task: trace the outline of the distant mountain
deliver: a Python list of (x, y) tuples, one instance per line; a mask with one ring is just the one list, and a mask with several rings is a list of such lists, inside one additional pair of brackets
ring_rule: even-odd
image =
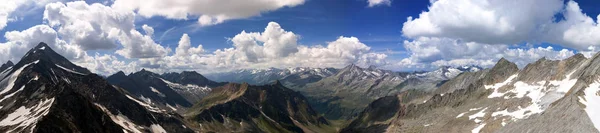
[(549, 60), (543, 58), (520, 69), (514, 63), (502, 58), (493, 68), (472, 73), (472, 72), (465, 73), (445, 83), (431, 96), (426, 96), (424, 102), (416, 103), (407, 103), (399, 102), (401, 95), (382, 98), (372, 103), (350, 124), (341, 132), (463, 132), (596, 132), (600, 127), (600, 116), (597, 115), (600, 96), (598, 96), (600, 85), (600, 54), (596, 54), (591, 59), (586, 58), (580, 53), (564, 60)]
[(213, 80), (223, 82), (246, 83), (257, 85), (269, 84), (279, 79), (284, 85), (294, 88), (302, 87), (308, 83), (310, 83), (318, 81), (325, 77), (328, 77), (336, 73), (339, 70), (332, 68), (318, 68), (296, 67), (298, 68), (279, 69), (275, 68), (261, 69), (245, 69), (236, 71), (220, 73), (216, 73), (205, 75), (209, 78)]
[(432, 92), (444, 82), (458, 75), (464, 71), (478, 71), (480, 67), (460, 67), (456, 68), (448, 67), (442, 67), (436, 70), (428, 72), (416, 72), (412, 73), (404, 72), (396, 72), (378, 69), (374, 67), (364, 68), (352, 64), (344, 68), (334, 75), (323, 79), (317, 82), (311, 83), (298, 90), (306, 96), (317, 111), (324, 113), (330, 119), (349, 119), (356, 115), (365, 108), (368, 104), (377, 99), (386, 96), (398, 94), (405, 91), (415, 90), (423, 92), (419, 94), (425, 95)]
[(0, 132), (7, 132), (166, 132), (192, 132), (181, 116), (172, 112), (159, 109), (131, 96), (128, 92), (114, 87), (101, 77), (84, 68), (77, 66), (55, 52), (43, 42), (32, 49), (15, 65), (6, 69), (0, 76), (0, 117)]
[(327, 120), (320, 116), (311, 107), (302, 95), (283, 86), (279, 81), (273, 84), (257, 86), (246, 84), (231, 83), (221, 87), (214, 88), (211, 93), (190, 109), (186, 115), (189, 120), (195, 122), (203, 132), (335, 132), (336, 130), (331, 127)]
[(148, 103), (162, 108), (179, 112), (185, 112), (185, 109), (192, 107), (193, 103), (197, 102), (207, 94), (208, 94), (212, 88), (226, 84), (212, 81), (207, 79), (199, 73), (187, 71), (180, 73), (166, 73), (161, 75), (142, 69), (141, 71), (126, 75), (123, 72), (119, 72), (107, 78), (108, 82), (116, 86), (123, 88), (136, 97), (141, 99)]
[(13, 62), (9, 61), (6, 63), (1, 65), (0, 68), (0, 72), (3, 72), (9, 68), (13, 66), (14, 66)]

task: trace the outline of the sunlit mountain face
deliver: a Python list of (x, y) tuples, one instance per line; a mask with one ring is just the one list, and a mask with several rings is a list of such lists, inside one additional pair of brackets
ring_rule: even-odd
[(246, 1), (224, 0), (9, 0), (0, 2), (0, 76), (0, 132), (131, 132), (135, 133), (156, 132), (257, 132), (261, 133), (300, 132), (334, 133), (359, 132), (371, 133), (392, 132), (600, 132), (599, 99), (600, 78), (597, 67), (600, 47), (599, 0), (527, 0), (513, 1), (491, 0), (433, 0), (425, 1), (373, 0), (252, 0)]

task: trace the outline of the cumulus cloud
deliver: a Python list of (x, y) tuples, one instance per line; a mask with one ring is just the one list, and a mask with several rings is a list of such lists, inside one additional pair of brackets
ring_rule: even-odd
[(369, 0), (367, 1), (368, 3), (368, 7), (374, 7), (380, 5), (385, 5), (390, 6), (391, 4), (391, 0)]
[(510, 44), (518, 43), (524, 41), (528, 41), (532, 38), (537, 38), (537, 35), (531, 33), (538, 33), (544, 24), (550, 23), (555, 14), (562, 10), (563, 4), (563, 0), (522, 0), (516, 1), (494, 0), (439, 0), (437, 1), (432, 1), (431, 5), (428, 10), (421, 13), (418, 18), (408, 17), (408, 21), (405, 22), (402, 30), (405, 36), (412, 37), (426, 36), (429, 37), (446, 37), (493, 44), (497, 43)]
[(484, 67), (489, 67), (494, 65), (498, 59), (504, 57), (520, 66), (523, 66), (529, 63), (537, 60), (543, 57), (554, 60), (564, 59), (574, 55), (575, 52), (567, 49), (555, 49), (550, 46), (544, 47), (522, 48), (511, 48), (507, 45), (499, 45), (485, 44), (473, 42), (466, 42), (454, 39), (447, 38), (421, 37), (411, 41), (405, 41), (404, 44), (406, 48), (410, 53), (409, 57), (402, 60), (398, 63), (391, 66), (416, 69), (431, 69), (432, 67), (447, 66), (453, 66), (476, 65)]
[(294, 7), (303, 4), (306, 0), (264, 0), (250, 1), (228, 0), (115, 0), (112, 6), (113, 7), (120, 10), (137, 11), (138, 14), (145, 17), (162, 16), (172, 19), (188, 19), (189, 16), (198, 17), (198, 23), (203, 26), (213, 25), (221, 23), (227, 20), (247, 18), (260, 15), (261, 13), (275, 10), (286, 7)]
[(117, 58), (116, 56), (112, 55), (105, 54), (101, 55), (97, 53), (92, 57), (93, 56), (91, 56), (82, 60), (73, 62), (88, 69), (95, 73), (106, 75), (114, 74), (115, 73), (119, 71), (122, 71), (128, 73), (139, 71), (139, 67), (136, 61), (128, 62), (126, 62)]
[(6, 38), (7, 42), (3, 43), (0, 43), (0, 61), (5, 62), (8, 60), (17, 61), (30, 49), (35, 46), (41, 42), (44, 42), (51, 46), (55, 51), (64, 56), (68, 59), (75, 61), (81, 60), (87, 57), (87, 53), (78, 46), (69, 44), (62, 40), (58, 38), (57, 32), (53, 29), (46, 25), (37, 25), (22, 31), (10, 31), (5, 33), (4, 37)]
[[(598, 24), (598, 20), (595, 21), (590, 17), (583, 13), (578, 4), (573, 1), (569, 1), (567, 4), (563, 13), (564, 19), (558, 22), (549, 25), (551, 28), (548, 35), (544, 39), (553, 42), (564, 45), (568, 47), (575, 48), (581, 50), (585, 50), (594, 49), (600, 45), (600, 27)], [(600, 15), (596, 17), (600, 17)]]
[(199, 47), (193, 48), (191, 45), (190, 36), (189, 38), (188, 34), (184, 34), (181, 38), (176, 49), (176, 51), (175, 55), (178, 56), (183, 56), (196, 55), (203, 54), (205, 51), (202, 45), (197, 46)]
[(60, 2), (48, 4), (44, 12), (44, 20), (48, 21), (49, 26), (57, 27), (59, 35), (70, 44), (82, 46), (80, 47), (85, 50), (111, 50), (117, 48), (119, 44), (123, 47), (115, 52), (127, 58), (144, 58), (161, 57), (167, 55), (170, 50), (156, 43), (150, 36), (154, 33), (153, 28), (146, 25), (142, 27), (146, 33), (145, 35), (136, 30), (134, 22), (135, 18), (135, 13), (131, 11), (123, 11), (114, 9), (111, 7), (96, 3), (90, 5), (83, 1), (78, 1), (74, 2), (69, 2), (65, 4)]
[(387, 55), (372, 52), (370, 47), (363, 43), (357, 37), (340, 37), (324, 46), (319, 45), (315, 46), (307, 46), (298, 44), (299, 35), (289, 31), (285, 31), (278, 23), (272, 22), (267, 25), (264, 32), (249, 32), (243, 31), (229, 40), (234, 46), (230, 48), (219, 49), (211, 53), (206, 53), (202, 46), (192, 47), (189, 38), (186, 34), (183, 35), (176, 50), (175, 54), (162, 58), (157, 58), (141, 59), (139, 63), (140, 67), (149, 68), (152, 70), (159, 72), (185, 70), (195, 70), (203, 72), (228, 71), (232, 70), (250, 68), (261, 68), (276, 67), (280, 68), (291, 67), (343, 67), (351, 63), (353, 63), (364, 66), (373, 65), (385, 65)]
[(152, 37), (154, 33), (154, 28), (149, 26), (145, 24), (142, 26), (143, 31), (144, 30), (146, 34), (147, 35)]
[(8, 0), (0, 3), (0, 30), (1, 30), (8, 25), (6, 24), (9, 22), (9, 18), (12, 13), (20, 6), (24, 4), (27, 1), (21, 0)]
[(28, 12), (25, 10), (35, 9), (39, 7), (43, 7), (46, 4), (52, 2), (59, 1), (57, 0), (3, 0), (0, 4), (0, 30), (4, 29), (8, 24), (10, 22), (21, 20), (20, 19), (25, 16), (21, 16), (19, 15), (24, 15), (23, 12)]
[[(450, 38), (489, 44), (513, 44), (526, 42), (533, 43), (540, 43), (544, 42), (562, 45), (571, 48), (582, 50), (587, 50), (591, 47), (598, 47), (600, 44), (600, 29), (597, 21), (583, 13), (575, 1), (570, 1), (565, 4), (563, 0), (526, 0), (514, 1), (492, 0), (439, 0), (435, 1), (430, 1), (431, 5), (428, 10), (423, 12), (417, 18), (409, 17), (403, 25), (402, 33), (409, 38), (428, 37), (439, 37)], [(554, 21), (557, 14), (564, 16), (564, 18), (557, 22)]]

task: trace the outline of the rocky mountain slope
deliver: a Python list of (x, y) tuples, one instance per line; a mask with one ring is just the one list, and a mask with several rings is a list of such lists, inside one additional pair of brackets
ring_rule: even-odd
[(428, 97), (426, 101), (419, 103), (384, 104), (389, 102), (398, 103), (400, 96), (382, 98), (371, 104), (351, 125), (345, 128), (343, 132), (374, 132), (369, 129), (375, 129), (379, 132), (599, 132), (600, 118), (597, 114), (600, 98), (598, 94), (600, 86), (600, 53), (589, 59), (579, 54), (564, 60), (548, 60), (544, 58), (529, 64), (522, 69), (518, 69), (516, 65), (504, 59), (499, 60), (493, 68), (473, 73), (474, 72), (465, 73), (445, 83), (437, 90), (435, 95)]
[(176, 111), (181, 113), (185, 112), (185, 109), (192, 107), (193, 103), (200, 101), (200, 99), (210, 92), (211, 88), (212, 88), (226, 84), (212, 81), (208, 79), (196, 72), (186, 71), (179, 73), (167, 73), (160, 75), (143, 69), (141, 71), (126, 75), (122, 72), (119, 72), (107, 78), (108, 82), (127, 91), (136, 97), (151, 105), (157, 106), (163, 109)]
[(7, 132), (193, 132), (181, 116), (173, 112), (159, 109), (133, 97), (125, 91), (114, 87), (101, 77), (81, 67), (77, 66), (55, 52), (43, 42), (32, 49), (16, 64), (0, 74), (0, 132)]
[(256, 86), (245, 83), (243, 84), (231, 83), (221, 87), (214, 88), (211, 93), (190, 109), (186, 116), (190, 121), (194, 121), (202, 131), (207, 132), (336, 132), (329, 125), (327, 121), (311, 108), (304, 96), (283, 86), (280, 82), (268, 85)]
[(281, 81), (285, 85), (288, 87), (297, 88), (302, 87), (307, 84), (321, 80), (323, 78), (328, 77), (335, 74), (339, 70), (332, 68), (316, 68), (296, 67), (298, 68), (276, 69), (278, 68), (258, 69), (245, 69), (236, 71), (220, 73), (207, 74), (207, 77), (213, 80), (222, 82), (247, 83), (254, 85), (258, 85), (269, 84), (277, 80)]
[(308, 84), (304, 88), (296, 89), (306, 96), (318, 112), (322, 112), (330, 119), (349, 119), (356, 115), (366, 107), (370, 103), (376, 99), (390, 95), (398, 94), (402, 92), (414, 90), (420, 91), (419, 95), (425, 95), (432, 92), (444, 82), (458, 75), (464, 71), (479, 71), (479, 67), (461, 67), (457, 68), (447, 67), (442, 67), (436, 70), (428, 72), (416, 72), (412, 73), (404, 72), (395, 72), (387, 70), (383, 70), (372, 67), (364, 68), (352, 64), (342, 69), (334, 75), (323, 79), (317, 82)]

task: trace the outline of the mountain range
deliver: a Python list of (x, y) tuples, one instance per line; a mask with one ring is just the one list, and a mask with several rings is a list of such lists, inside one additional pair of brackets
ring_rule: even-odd
[(599, 122), (597, 114), (598, 104), (600, 54), (596, 54), (591, 58), (586, 58), (580, 53), (564, 60), (549, 60), (543, 58), (520, 69), (513, 63), (504, 59), (499, 60), (493, 68), (477, 72), (467, 72), (447, 82), (441, 86), (435, 95), (427, 96), (422, 103), (411, 103), (406, 100), (406, 94), (402, 94), (381, 98), (372, 103), (356, 118), (342, 132), (442, 132), (578, 132), (598, 132)]
[(215, 81), (210, 78), (219, 75), (205, 76), (193, 71), (173, 72), (158, 74), (145, 69), (129, 74), (119, 72), (105, 78), (73, 63), (57, 53), (43, 42), (28, 51), (17, 64), (9, 61), (0, 66), (0, 132), (190, 132), (381, 132), (598, 132), (600, 121), (596, 115), (600, 108), (600, 76), (600, 53), (588, 59), (580, 53), (563, 60), (550, 60), (543, 58), (522, 68), (502, 57), (493, 67), (486, 69), (474, 66), (454, 67), (443, 67), (429, 72), (396, 72), (373, 67), (363, 68), (353, 64), (341, 69), (329, 68), (305, 68), (245, 70), (232, 72)]

